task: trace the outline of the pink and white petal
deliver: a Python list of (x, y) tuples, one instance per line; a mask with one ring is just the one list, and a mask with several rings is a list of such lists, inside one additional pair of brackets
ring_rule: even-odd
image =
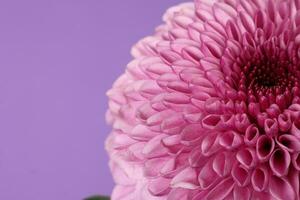
[(174, 188), (182, 188), (191, 189), (195, 189), (199, 187), (199, 183), (197, 178), (198, 176), (197, 172), (194, 168), (188, 167), (186, 168), (180, 172), (172, 179), (171, 183), (171, 187)]

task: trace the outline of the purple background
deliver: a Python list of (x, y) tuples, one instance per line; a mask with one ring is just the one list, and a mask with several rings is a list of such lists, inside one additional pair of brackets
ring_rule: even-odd
[(113, 186), (113, 182), (107, 164), (108, 160), (104, 147), (104, 141), (110, 129), (104, 121), (104, 115), (107, 108), (107, 100), (105, 93), (110, 87), (115, 79), (123, 72), (126, 65), (131, 58), (129, 53), (132, 45), (139, 39), (153, 32), (155, 26), (161, 23), (161, 17), (166, 8), (184, 1), (180, 0), (157, 1), (137, 0), (116, 1), (108, 0), (61, 0), (53, 1), (29, 0), (7, 1), (1, 0), (0, 5), (0, 199), (11, 200), (79, 200), (89, 195), (96, 194), (110, 194)]

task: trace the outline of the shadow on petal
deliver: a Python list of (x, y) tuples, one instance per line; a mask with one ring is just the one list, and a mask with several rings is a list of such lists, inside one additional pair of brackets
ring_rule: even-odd
[(259, 160), (264, 161), (266, 161), (271, 155), (274, 149), (275, 145), (275, 143), (273, 139), (265, 135), (263, 135), (259, 137), (256, 145), (256, 152)]
[(279, 137), (277, 142), (280, 147), (287, 150), (287, 151), (292, 152), (299, 152), (300, 150), (300, 143), (299, 139), (292, 135), (288, 134), (284, 134), (280, 136)]

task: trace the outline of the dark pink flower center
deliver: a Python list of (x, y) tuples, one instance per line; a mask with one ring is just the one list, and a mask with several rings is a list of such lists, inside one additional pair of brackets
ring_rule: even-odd
[[(300, 91), (299, 88), (299, 78), (300, 80), (299, 64), (296, 59), (288, 59), (288, 52), (280, 52), (279, 48), (273, 47), (276, 49), (269, 49), (266, 53), (263, 48), (257, 47), (250, 60), (245, 62), (241, 68), (241, 75), (239, 83), (239, 90), (246, 94), (248, 98), (248, 102), (259, 102), (263, 110), (267, 109), (273, 102), (279, 104), (281, 109), (285, 109), (291, 102), (294, 96), (298, 96)], [(241, 53), (246, 55), (246, 51)]]

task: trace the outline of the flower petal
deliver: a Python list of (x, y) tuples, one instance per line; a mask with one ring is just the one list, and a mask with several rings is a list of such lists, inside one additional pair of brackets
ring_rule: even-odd
[(295, 200), (296, 195), (295, 194), (294, 190), (290, 184), (286, 179), (277, 177), (278, 176), (271, 176), (270, 179), (270, 183), (269, 185), (270, 189), (270, 193), (274, 198), (278, 199), (291, 200)]
[(264, 167), (259, 167), (254, 170), (251, 179), (252, 185), (255, 191), (261, 192), (266, 188), (268, 184), (269, 178), (268, 170)]
[(226, 179), (225, 179), (219, 183), (216, 187), (209, 192), (206, 198), (206, 200), (223, 200), (232, 190), (234, 185), (234, 181), (230, 177)]
[(289, 167), (291, 160), (290, 155), (288, 151), (284, 149), (276, 149), (272, 154), (269, 162), (270, 166), (270, 167), (275, 175), (278, 176), (283, 176), (287, 174), (288, 172)]
[(197, 173), (195, 169), (190, 167), (188, 167), (180, 172), (172, 179), (171, 184), (172, 187), (177, 188), (195, 189), (199, 187), (199, 183), (197, 177)]
[(259, 160), (264, 161), (268, 159), (271, 155), (274, 149), (275, 145), (275, 143), (273, 139), (265, 135), (263, 135), (259, 137), (256, 145), (256, 153), (258, 157)]

